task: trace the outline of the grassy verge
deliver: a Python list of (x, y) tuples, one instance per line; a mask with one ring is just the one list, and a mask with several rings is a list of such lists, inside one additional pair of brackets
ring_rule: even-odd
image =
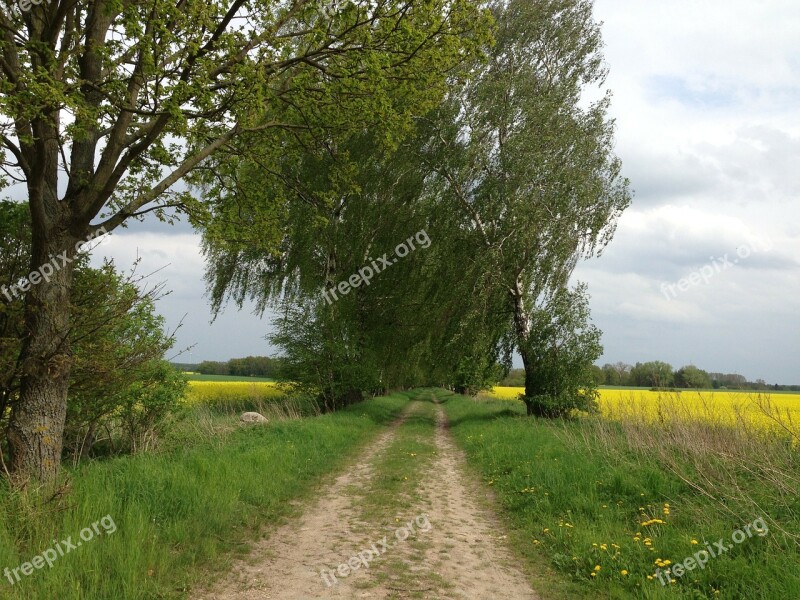
[[(573, 422), (546, 422), (522, 417), (522, 406), (503, 401), (475, 401), (440, 391), (456, 439), (466, 451), (471, 464), (495, 492), (512, 534), (513, 545), (532, 570), (545, 563), (561, 575), (550, 589), (539, 589), (544, 597), (660, 598), (712, 598), (763, 599), (800, 598), (800, 551), (797, 534), (800, 529), (800, 459), (796, 448), (778, 440), (750, 439), (731, 429), (715, 428), (702, 424), (658, 425), (614, 423), (591, 418)], [(716, 555), (701, 568), (696, 565), (671, 583), (665, 573), (709, 546)], [(760, 518), (767, 527), (752, 526), (748, 536), (742, 530)], [(726, 549), (723, 554), (715, 544), (721, 538)]]
[(397, 416), (409, 399), (401, 394), (370, 400), (335, 414), (282, 421), (263, 426), (222, 430), (222, 440), (213, 438), (213, 420), (202, 439), (169, 452), (88, 463), (71, 472), (69, 488), (58, 498), (41, 498), (0, 488), (0, 568), (15, 568), (71, 536), (73, 544), (80, 540), (81, 531), (109, 515), (115, 527), (98, 527), (91, 540), (57, 558), (50, 569), (46, 565), (12, 585), (5, 576), (0, 581), (0, 598), (49, 600), (186, 598), (192, 587), (205, 581), (232, 551), (246, 551), (248, 543), (266, 526), (291, 513), (291, 500), (311, 493), (321, 476), (343, 465), (357, 450)]

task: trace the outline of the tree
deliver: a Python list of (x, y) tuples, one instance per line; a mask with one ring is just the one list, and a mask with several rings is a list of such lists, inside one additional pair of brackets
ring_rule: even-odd
[[(326, 155), (285, 153), (279, 170), (242, 169), (241, 185), (255, 193), (302, 198), (288, 208), (279, 252), (270, 254), (249, 239), (261, 217), (257, 204), (228, 203), (219, 207), (203, 238), (209, 261), (208, 281), (216, 309), (226, 300), (256, 299), (261, 309), (274, 302), (282, 315), (280, 337), (273, 340), (284, 348), (295, 375), (320, 392), (327, 405), (336, 407), (366, 385), (396, 386), (415, 381), (447, 381), (464, 391), (481, 386), (496, 362), (508, 369), (514, 349), (518, 349), (534, 383), (536, 335), (532, 328), (562, 297), (577, 260), (596, 253), (611, 239), (616, 219), (631, 199), (613, 150), (613, 126), (606, 116), (608, 97), (586, 108), (580, 101), (584, 86), (603, 83), (599, 31), (591, 16), (591, 3), (582, 1), (529, 3), (520, 0), (492, 5), (498, 24), (497, 46), (487, 49), (489, 64), (474, 60), (452, 75), (450, 92), (440, 106), (416, 120), (416, 127), (395, 152), (370, 133), (338, 137)], [(434, 245), (403, 260), (368, 284), (328, 305), (320, 300), (373, 259), (413, 232), (425, 228)], [(231, 241), (220, 233), (234, 223), (239, 235)]]
[[(155, 314), (155, 303), (162, 294), (163, 285), (154, 285), (143, 291), (140, 277), (120, 275), (110, 262), (95, 270), (89, 267), (86, 253), (75, 259), (75, 287), (72, 296), (72, 327), (68, 338), (73, 355), (65, 430), (65, 450), (78, 457), (88, 455), (101, 428), (117, 425), (116, 418), (124, 405), (133, 401), (141, 405), (142, 400), (130, 391), (135, 385), (162, 392), (153, 373), (162, 373), (162, 357), (174, 344), (174, 336), (164, 332), (164, 319)], [(7, 411), (19, 401), (22, 374), (20, 357), (22, 340), (24, 306), (23, 299), (3, 297), (0, 301), (0, 363), (4, 366), (0, 389), (0, 431), (7, 422)], [(0, 238), (0, 289), (8, 290), (26, 269), (30, 259), (30, 231), (28, 210), (22, 204), (0, 202), (3, 232)], [(150, 421), (154, 427), (158, 420), (151, 415)]]
[(597, 365), (592, 365), (592, 379), (595, 385), (598, 386), (605, 385), (605, 374), (601, 367)]
[(712, 382), (709, 374), (693, 365), (688, 365), (683, 367), (675, 372), (674, 381), (675, 386), (681, 388), (708, 389), (712, 387)]
[[(12, 181), (25, 183), (32, 224), (31, 272), (63, 255), (64, 267), (27, 290), (21, 390), (8, 427), (12, 471), (51, 483), (58, 473), (72, 360), (69, 339), (75, 256), (82, 242), (100, 230), (110, 231), (149, 212), (167, 220), (182, 211), (200, 225), (222, 197), (251, 201), (254, 190), (239, 185), (242, 165), (268, 170), (287, 154), (302, 151), (325, 152), (334, 135), (371, 128), (389, 144), (402, 134), (412, 114), (436, 101), (443, 91), (443, 74), (470, 56), (483, 39), (487, 19), (466, 0), (436, 0), (424, 3), (351, 1), (332, 14), (316, 0), (202, 0), (149, 4), (62, 0), (37, 4), (26, 11), (0, 8), (0, 79), (1, 187)], [(287, 205), (279, 198), (259, 198), (258, 231), (244, 240), (233, 227), (223, 233), (274, 254), (279, 251), (280, 224)], [(202, 201), (188, 189), (175, 187), (181, 181), (204, 188)]]
[(619, 361), (613, 364), (612, 367), (617, 373), (619, 381), (618, 385), (624, 386), (631, 385), (630, 376), (631, 371), (633, 367), (626, 363)]
[(228, 362), (210, 361), (203, 361), (198, 365), (197, 370), (200, 374), (209, 375), (221, 375), (226, 376), (230, 375), (230, 368)]
[(534, 368), (526, 370), (525, 393), (524, 400), (528, 409), (528, 414), (552, 418), (569, 416), (574, 410), (591, 412), (597, 409), (597, 394), (594, 376), (593, 362), (602, 354), (599, 330), (589, 323), (588, 298), (585, 285), (580, 285), (574, 291), (564, 290), (557, 294), (546, 308), (537, 311), (534, 315), (528, 345), (524, 350)]
[[(461, 215), (460, 230), (471, 239), (475, 269), (483, 275), (481, 293), (490, 306), (504, 305), (505, 319), (492, 318), (485, 312), (484, 326), (505, 339), (506, 353), (515, 348), (521, 355), (526, 372), (526, 398), (541, 397), (541, 357), (536, 355), (543, 333), (535, 331), (536, 322), (559, 302), (578, 260), (599, 253), (612, 237), (617, 219), (630, 202), (628, 183), (620, 174), (620, 163), (613, 153), (613, 123), (607, 118), (608, 96), (586, 108), (581, 103), (584, 87), (604, 84), (605, 74), (600, 53), (602, 42), (598, 26), (592, 19), (592, 3), (582, 0), (534, 2), (513, 0), (492, 5), (498, 24), (497, 40), (486, 67), (475, 65), (462, 86), (452, 91), (443, 107), (429, 117), (418, 152), (425, 158), (443, 210), (457, 211)], [(483, 312), (483, 298), (474, 308)]]
[(672, 386), (674, 381), (673, 370), (672, 366), (667, 363), (660, 361), (652, 361), (644, 363), (638, 363), (631, 369), (631, 378), (635, 386), (642, 387), (666, 388)]

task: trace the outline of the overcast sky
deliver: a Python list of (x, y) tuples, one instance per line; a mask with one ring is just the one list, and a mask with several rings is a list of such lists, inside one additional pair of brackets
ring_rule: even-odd
[[(712, 371), (736, 372), (773, 383), (800, 383), (800, 64), (800, 4), (795, 0), (768, 0), (764, 2), (673, 0), (667, 3), (596, 0), (596, 18), (604, 22), (605, 56), (611, 72), (607, 84), (614, 94), (612, 114), (617, 124), (617, 150), (636, 195), (632, 206), (621, 219), (616, 237), (601, 257), (580, 265), (575, 277), (589, 283), (594, 320), (603, 331), (604, 362), (665, 360), (677, 367), (691, 363)], [(183, 318), (178, 347), (196, 346), (178, 360), (193, 362), (272, 352), (264, 339), (270, 322), (231, 308), (211, 326), (198, 238), (185, 228), (134, 224), (130, 230), (115, 233), (98, 251), (113, 256), (123, 268), (138, 254), (143, 258), (142, 270), (164, 269), (157, 275), (174, 291), (159, 306), (172, 328)]]

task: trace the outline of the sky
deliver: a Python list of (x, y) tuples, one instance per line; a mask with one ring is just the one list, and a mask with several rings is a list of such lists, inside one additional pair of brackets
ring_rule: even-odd
[[(596, 0), (595, 15), (603, 23), (604, 53), (610, 74), (605, 86), (613, 92), (611, 115), (617, 123), (617, 151), (636, 197), (620, 220), (615, 237), (601, 256), (579, 265), (574, 279), (588, 282), (594, 323), (603, 331), (604, 354), (599, 362), (665, 360), (676, 368), (690, 363), (713, 372), (735, 372), (771, 383), (800, 383), (800, 42), (800, 4), (796, 0), (639, 2), (616, 0)], [(198, 237), (187, 227), (145, 223), (115, 233), (94, 253), (96, 263), (104, 253), (124, 268), (140, 256), (139, 273), (159, 270), (152, 280), (165, 282), (172, 293), (158, 304), (170, 328), (178, 327), (176, 351), (192, 348), (175, 358), (182, 363), (275, 353), (265, 340), (270, 320), (230, 306), (213, 324), (204, 283), (204, 263)]]

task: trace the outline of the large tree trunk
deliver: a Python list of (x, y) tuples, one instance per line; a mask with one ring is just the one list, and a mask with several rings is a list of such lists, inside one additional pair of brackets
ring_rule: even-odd
[(530, 318), (526, 307), (522, 282), (518, 280), (513, 289), (509, 293), (510, 299), (513, 304), (515, 333), (517, 340), (517, 347), (522, 359), (525, 373), (525, 402), (528, 416), (540, 416), (540, 412), (531, 400), (537, 393), (534, 376), (535, 370), (534, 362), (530, 354), (529, 344), (530, 338)]
[(523, 362), (525, 373), (525, 402), (528, 416), (547, 417), (549, 416), (543, 406), (539, 403), (533, 402), (533, 399), (542, 393), (537, 384), (534, 378), (535, 370), (535, 366), (527, 350), (525, 351), (520, 350)]
[(75, 240), (67, 234), (53, 236), (38, 234), (34, 226), (31, 271), (35, 272), (46, 264), (53, 265), (53, 272), (48, 281), (43, 278), (27, 290), (25, 306), (25, 337), (21, 351), (22, 373), (20, 396), (14, 406), (8, 429), (11, 471), (15, 479), (24, 482), (32, 479), (45, 485), (56, 481), (60, 466), (67, 401), (67, 396), (72, 359), (69, 341), (70, 305), (73, 277), (72, 260), (75, 254)]

